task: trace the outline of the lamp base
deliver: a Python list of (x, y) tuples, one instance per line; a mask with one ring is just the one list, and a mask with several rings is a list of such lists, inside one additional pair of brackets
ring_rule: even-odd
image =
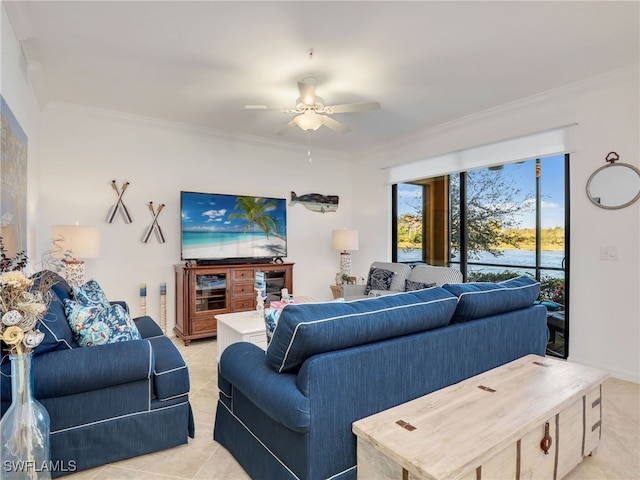
[(65, 261), (65, 278), (68, 284), (72, 287), (76, 287), (82, 285), (84, 282), (85, 264), (83, 260), (78, 260), (74, 259)]
[(351, 276), (351, 252), (345, 251), (340, 253), (340, 272), (343, 278)]

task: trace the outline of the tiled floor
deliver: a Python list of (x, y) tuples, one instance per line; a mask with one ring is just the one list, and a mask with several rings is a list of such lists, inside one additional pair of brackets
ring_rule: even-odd
[[(188, 348), (176, 339), (176, 343), (182, 352), (189, 367), (191, 383), (190, 398), (195, 417), (196, 437), (186, 445), (163, 451), (118, 462), (64, 477), (70, 480), (136, 480), (203, 479), (245, 480), (249, 478), (227, 451), (212, 439), (217, 394), (217, 349), (215, 340), (193, 341)], [(587, 458), (564, 479), (570, 480), (640, 480), (640, 385), (615, 379), (608, 379), (603, 386), (603, 436), (596, 454)]]

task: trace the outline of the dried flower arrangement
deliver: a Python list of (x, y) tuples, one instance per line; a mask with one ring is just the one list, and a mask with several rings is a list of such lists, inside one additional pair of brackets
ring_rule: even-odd
[[(0, 236), (0, 338), (9, 348), (11, 355), (29, 353), (43, 341), (44, 334), (37, 328), (45, 313), (50, 299), (50, 289), (54, 278), (45, 271), (35, 275), (35, 279), (26, 277), (22, 271), (29, 261), (25, 252), (20, 252), (13, 257), (8, 257)], [(34, 288), (34, 283), (38, 284)]]

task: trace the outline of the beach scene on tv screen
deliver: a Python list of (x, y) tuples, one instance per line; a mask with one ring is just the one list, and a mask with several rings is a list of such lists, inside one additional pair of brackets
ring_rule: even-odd
[(186, 192), (181, 192), (182, 259), (264, 258), (286, 256), (286, 200), (282, 199)]

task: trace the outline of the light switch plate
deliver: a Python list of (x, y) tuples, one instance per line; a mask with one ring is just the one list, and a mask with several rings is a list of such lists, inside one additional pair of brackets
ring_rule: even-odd
[(618, 257), (617, 246), (601, 246), (600, 249), (600, 258), (603, 260), (618, 260)]

